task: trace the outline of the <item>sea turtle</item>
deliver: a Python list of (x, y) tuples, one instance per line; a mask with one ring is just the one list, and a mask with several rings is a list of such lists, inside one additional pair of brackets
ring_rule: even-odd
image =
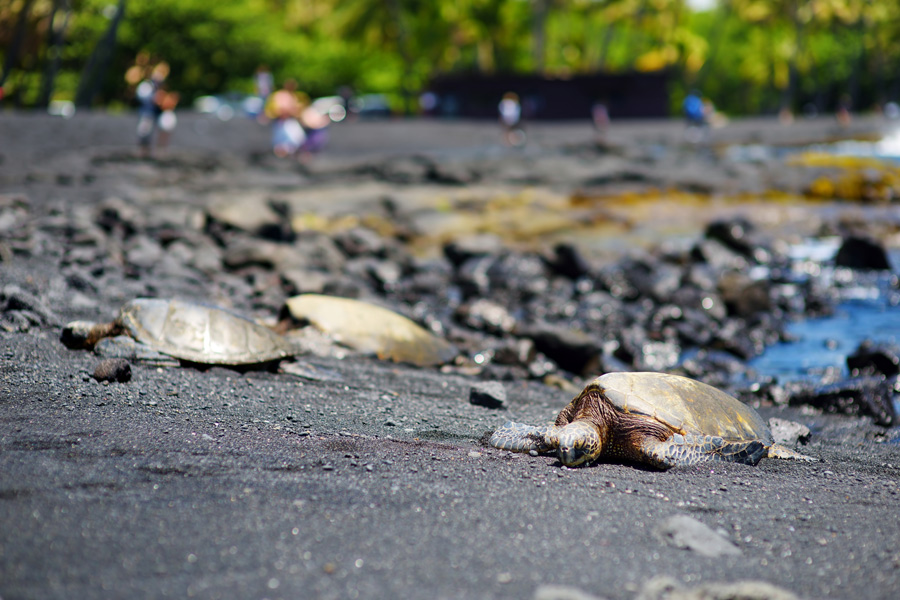
[[(151, 350), (192, 363), (243, 366), (265, 363), (293, 356), (297, 351), (290, 342), (267, 327), (224, 309), (207, 305), (176, 300), (138, 298), (124, 304), (114, 322), (98, 324), (84, 321), (70, 322), (64, 329), (61, 337), (64, 344), (71, 348), (90, 348), (103, 341), (140, 357), (141, 350)], [(125, 350), (129, 337), (137, 343), (136, 349)]]
[(509, 422), (497, 429), (488, 442), (496, 448), (521, 452), (557, 450), (560, 463), (570, 467), (590, 463), (601, 457), (644, 463), (663, 469), (712, 461), (731, 461), (755, 465), (762, 457), (815, 460), (775, 443), (769, 429), (755, 410), (716, 388), (688, 378), (660, 373), (640, 372), (607, 373), (595, 379), (561, 411), (554, 425), (538, 427)]
[[(365, 354), (374, 354), (380, 359), (388, 359), (395, 362), (408, 363), (421, 367), (438, 365), (451, 361), (458, 353), (457, 349), (447, 341), (436, 336), (406, 317), (380, 306), (357, 300), (309, 293), (288, 298), (282, 310), (282, 328), (286, 329), (297, 323), (310, 324), (336, 342)], [(301, 337), (298, 333), (292, 332), (285, 335)]]

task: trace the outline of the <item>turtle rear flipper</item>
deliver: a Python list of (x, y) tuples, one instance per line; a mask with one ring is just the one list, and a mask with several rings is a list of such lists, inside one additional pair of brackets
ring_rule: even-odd
[(547, 452), (555, 449), (558, 445), (553, 434), (556, 427), (547, 426), (537, 427), (510, 421), (496, 429), (489, 440), (489, 444), (495, 448), (517, 452)]
[(766, 454), (767, 450), (763, 443), (757, 440), (731, 442), (717, 436), (686, 435), (675, 434), (663, 441), (650, 437), (645, 438), (640, 448), (649, 463), (659, 468), (665, 469), (677, 466), (688, 466), (713, 461), (735, 462), (754, 465)]
[(808, 462), (818, 462), (819, 459), (802, 454), (780, 444), (773, 444), (767, 448), (767, 457), (770, 458), (797, 460)]

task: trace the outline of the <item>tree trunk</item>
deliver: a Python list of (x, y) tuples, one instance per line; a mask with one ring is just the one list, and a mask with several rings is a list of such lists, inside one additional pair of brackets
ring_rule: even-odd
[[(71, 9), (68, 0), (54, 0), (48, 30), (48, 37), (46, 63), (40, 94), (36, 106), (45, 107), (49, 105), (55, 85), (55, 79), (58, 72), (61, 60), (62, 47), (71, 14)], [(56, 16), (61, 7), (64, 11), (62, 25), (56, 26)]]
[(408, 115), (412, 114), (413, 91), (411, 89), (411, 80), (413, 76), (414, 66), (414, 61), (409, 50), (409, 37), (403, 17), (403, 10), (398, 0), (388, 0), (388, 7), (391, 17), (395, 24), (397, 33), (396, 45), (404, 65), (404, 72), (401, 78), (401, 93), (404, 114)]
[(781, 110), (788, 110), (793, 112), (793, 105), (795, 101), (797, 84), (799, 76), (797, 64), (804, 47), (805, 41), (805, 27), (800, 20), (798, 13), (798, 7), (795, 5), (791, 5), (791, 18), (795, 33), (795, 44), (789, 60), (788, 71), (788, 83), (782, 94), (781, 103)]
[(24, 41), (28, 17), (34, 0), (26, 0), (19, 14), (13, 39), (10, 46), (7, 50), (2, 73), (0, 73), (0, 86), (2, 86), (6, 81), (17, 61)]
[(90, 107), (102, 83), (102, 78), (108, 68), (116, 43), (118, 28), (124, 16), (126, 0), (119, 0), (116, 13), (106, 31), (95, 47), (82, 73), (75, 99), (76, 107)]
[(543, 73), (545, 66), (545, 52), (546, 24), (549, 0), (533, 0), (534, 5), (532, 23), (533, 51), (533, 57), (536, 73)]
[(730, 11), (730, 7), (729, 3), (722, 3), (719, 8), (712, 38), (709, 43), (710, 52), (697, 75), (695, 85), (702, 90), (704, 82), (711, 71), (716, 59), (723, 40)]

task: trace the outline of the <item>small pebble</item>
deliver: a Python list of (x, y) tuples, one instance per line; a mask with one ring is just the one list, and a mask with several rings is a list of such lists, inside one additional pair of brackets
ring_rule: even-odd
[(97, 365), (93, 374), (93, 378), (99, 382), (116, 382), (125, 383), (131, 379), (131, 367), (129, 363), (126, 359), (118, 358), (105, 359)]

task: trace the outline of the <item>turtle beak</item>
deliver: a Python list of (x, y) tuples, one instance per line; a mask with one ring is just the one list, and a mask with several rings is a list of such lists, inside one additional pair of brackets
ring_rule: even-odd
[(558, 449), (558, 458), (563, 465), (570, 467), (578, 466), (584, 462), (586, 457), (584, 452), (579, 448), (572, 446), (560, 446)]

